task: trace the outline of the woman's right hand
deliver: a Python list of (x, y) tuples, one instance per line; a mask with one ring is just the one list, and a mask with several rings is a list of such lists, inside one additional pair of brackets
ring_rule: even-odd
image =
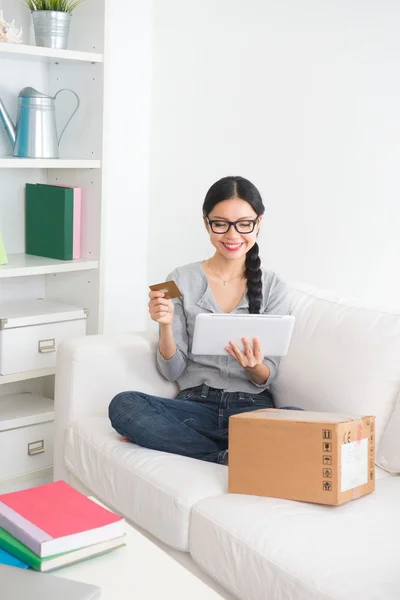
[(173, 321), (174, 309), (174, 305), (171, 299), (165, 299), (165, 293), (160, 291), (150, 291), (149, 296), (150, 300), (148, 305), (149, 307), (149, 313), (152, 320), (162, 325), (171, 325)]

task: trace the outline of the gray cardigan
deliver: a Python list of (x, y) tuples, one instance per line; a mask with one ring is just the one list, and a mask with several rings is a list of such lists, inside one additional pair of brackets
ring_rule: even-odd
[[(167, 280), (174, 280), (182, 292), (182, 297), (173, 300), (175, 307), (173, 322), (173, 332), (177, 350), (172, 359), (166, 360), (157, 351), (157, 366), (162, 375), (170, 381), (177, 381), (181, 390), (204, 384), (229, 392), (240, 391), (250, 393), (259, 393), (269, 386), (277, 373), (279, 365), (279, 357), (266, 357), (264, 363), (269, 366), (271, 373), (267, 383), (263, 385), (257, 385), (250, 380), (245, 370), (231, 356), (211, 356), (195, 355), (191, 353), (195, 319), (197, 314), (207, 312), (222, 313), (211, 291), (201, 261), (177, 268), (168, 276)], [(273, 272), (262, 269), (263, 298), (260, 313), (281, 314), (288, 314), (290, 309), (290, 298), (287, 285)], [(231, 312), (247, 314), (249, 305), (246, 291), (238, 307)]]

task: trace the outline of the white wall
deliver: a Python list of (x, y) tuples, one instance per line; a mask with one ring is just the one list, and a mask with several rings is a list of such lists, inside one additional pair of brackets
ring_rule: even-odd
[(227, 0), (192, 2), (185, 0), (154, 0), (154, 52), (149, 260), (148, 283), (162, 280), (174, 266), (207, 257), (211, 252), (201, 220), (201, 205), (208, 187), (217, 179), (228, 174), (240, 174), (253, 180), (262, 193), (268, 210), (260, 242), (265, 263), (288, 279), (302, 281), (374, 303), (400, 305), (400, 278), (398, 274), (400, 251), (400, 79), (397, 74), (400, 55), (400, 5), (394, 0)]
[(106, 1), (105, 56), (104, 74), (105, 86), (104, 100), (105, 123), (103, 157), (103, 164), (105, 195), (105, 208), (102, 221), (103, 235), (101, 285), (104, 301), (101, 317), (104, 333), (122, 333), (127, 331), (144, 330), (147, 326), (147, 255), (148, 237), (149, 161), (152, 55), (152, 0)]

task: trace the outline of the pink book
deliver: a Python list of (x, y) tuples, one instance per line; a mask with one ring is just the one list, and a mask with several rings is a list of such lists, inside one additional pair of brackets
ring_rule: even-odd
[(73, 259), (79, 259), (81, 256), (81, 204), (82, 204), (81, 200), (82, 192), (81, 188), (58, 184), (58, 187), (66, 187), (74, 190), (74, 195), (73, 223)]
[(31, 488), (0, 495), (0, 526), (40, 557), (45, 558), (52, 555), (67, 552), (120, 537), (124, 535), (125, 521), (121, 516), (99, 505), (73, 488), (64, 481), (58, 481)]

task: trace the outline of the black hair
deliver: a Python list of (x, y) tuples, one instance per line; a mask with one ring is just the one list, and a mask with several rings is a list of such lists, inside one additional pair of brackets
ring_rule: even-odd
[[(259, 217), (264, 213), (265, 209), (261, 196), (257, 188), (248, 180), (239, 176), (229, 176), (221, 179), (214, 183), (207, 192), (203, 205), (203, 214), (206, 218), (209, 214), (218, 203), (233, 198), (237, 198), (248, 202)], [(247, 288), (249, 303), (249, 313), (254, 314), (259, 314), (262, 300), (262, 282), (261, 261), (259, 257), (259, 248), (256, 242), (253, 247), (246, 253), (245, 268), (245, 276), (247, 280)]]

